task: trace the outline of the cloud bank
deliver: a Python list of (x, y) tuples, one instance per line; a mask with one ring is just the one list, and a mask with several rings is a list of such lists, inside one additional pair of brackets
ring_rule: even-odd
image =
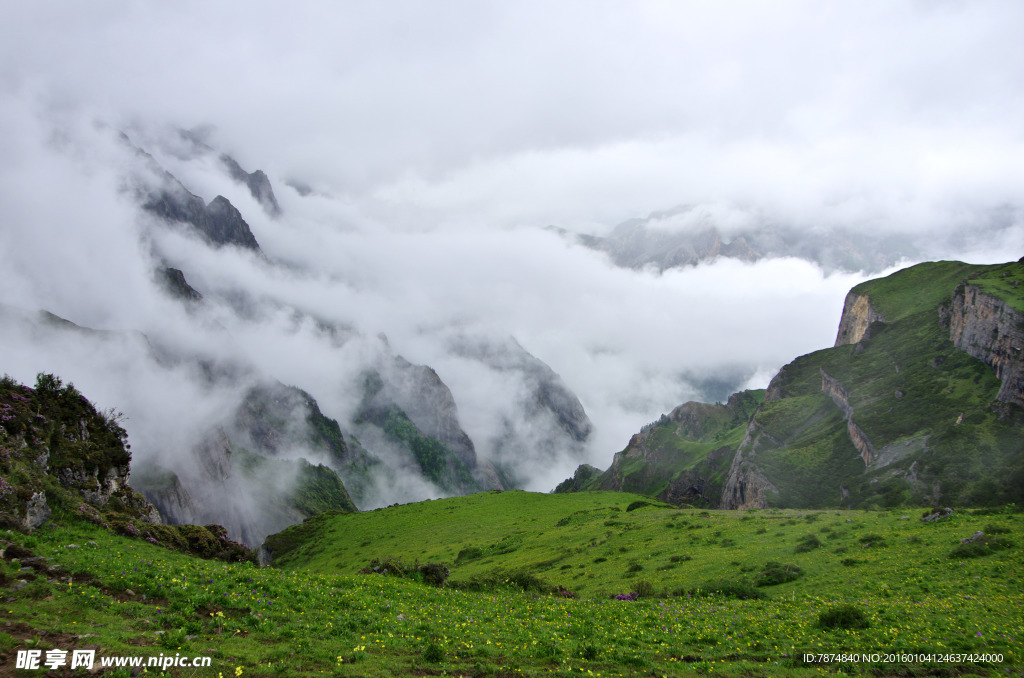
[[(906, 234), (932, 246), (928, 256), (983, 261), (1019, 259), (1024, 235), (1019, 181), (1024, 165), (1024, 48), (1017, 34), (1024, 8), (1017, 2), (717, 3), (490, 2), (248, 4), (244, 10), (198, 2), (152, 5), (104, 2), (27, 4), (11, 7), (0, 33), (0, 262), (5, 275), (1, 302), (26, 309), (44, 308), (87, 327), (138, 331), (181, 352), (259, 366), (267, 375), (311, 392), (327, 415), (345, 422), (359, 405), (350, 383), (374, 358), (377, 332), (412, 363), (432, 365), (454, 393), (463, 426), (477, 442), (489, 439), (519, 384), (449, 350), (458, 335), (515, 340), (562, 375), (596, 425), (583, 459), (603, 467), (642, 425), (687, 399), (720, 397), (721, 384), (764, 386), (776, 369), (794, 356), (832, 344), (844, 293), (869, 273), (825, 273), (811, 262), (783, 257), (749, 264), (725, 260), (659, 274), (614, 268), (602, 254), (572, 245), (543, 227), (552, 224), (582, 233), (607, 234), (620, 221), (680, 205), (702, 205), (724, 232), (749, 226), (752, 214), (807, 231), (835, 228)], [(37, 371), (58, 372), (105, 405), (125, 409), (137, 456), (189, 445), (182, 435), (236, 395), (203, 389), (186, 367), (152, 367), (143, 347), (103, 354), (38, 343), (8, 332), (1, 370), (29, 382)], [(121, 130), (205, 201), (224, 194), (245, 216), (270, 262), (230, 249), (216, 250), (141, 215), (125, 183), (139, 161), (116, 140)], [(274, 219), (208, 155), (181, 138), (185, 128), (247, 168), (267, 171), (284, 213)], [(208, 302), (191, 315), (157, 288), (151, 270), (163, 262), (180, 268)], [(529, 489), (549, 490), (582, 459), (569, 455), (524, 475)], [(322, 330), (321, 320), (354, 335), (348, 342)], [(995, 219), (1000, 227), (978, 241), (973, 232)]]

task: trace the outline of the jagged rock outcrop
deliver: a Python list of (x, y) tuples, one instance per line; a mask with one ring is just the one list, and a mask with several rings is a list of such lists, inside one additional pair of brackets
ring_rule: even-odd
[(262, 252), (249, 226), (240, 213), (227, 199), (219, 195), (208, 203), (191, 193), (175, 179), (173, 184), (168, 185), (146, 199), (142, 207), (147, 211), (169, 222), (188, 224), (209, 243), (216, 246), (232, 245), (257, 252)]
[(852, 291), (846, 295), (836, 340), (834, 346), (858, 343), (864, 339), (870, 338), (870, 328), (873, 323), (886, 321), (883, 315), (873, 308), (867, 295), (856, 294)]
[(877, 457), (875, 449), (867, 435), (853, 420), (854, 409), (850, 403), (848, 391), (834, 378), (821, 368), (822, 386), (822, 391), (832, 399), (842, 412), (847, 424), (847, 431), (851, 441), (859, 453), (866, 466), (870, 466)]
[(23, 523), (26, 530), (31, 531), (43, 525), (50, 519), (52, 512), (47, 503), (46, 499), (45, 492), (40, 491), (32, 494), (25, 507), (25, 515)]
[[(73, 501), (88, 505), (91, 512), (108, 508), (143, 523), (156, 524), (161, 522), (159, 514), (153, 505), (128, 486), (130, 454), (126, 445), (127, 435), (117, 422), (116, 415), (99, 413), (71, 384), (65, 385), (56, 376), (40, 374), (35, 389), (20, 385), (5, 377), (0, 383), (0, 473), (4, 479), (0, 486), (0, 513), (10, 516), (12, 522), (28, 530), (36, 529), (50, 520), (52, 512), (47, 496), (56, 484), (73, 499), (59, 499), (66, 506)], [(11, 485), (6, 479), (20, 478), (20, 486)]]
[(275, 217), (280, 215), (281, 209), (274, 194), (272, 186), (266, 174), (260, 169), (248, 174), (230, 155), (221, 154), (220, 159), (227, 169), (232, 179), (247, 186), (252, 195), (269, 215)]
[(225, 197), (218, 195), (208, 203), (188, 190), (178, 179), (168, 172), (148, 153), (133, 144), (126, 134), (120, 134), (121, 142), (131, 148), (139, 162), (136, 173), (129, 181), (137, 199), (144, 210), (170, 223), (187, 224), (209, 243), (217, 247), (232, 245), (263, 254), (249, 226), (240, 213)]
[(158, 282), (171, 296), (189, 303), (197, 303), (203, 300), (203, 295), (193, 288), (186, 280), (184, 274), (180, 269), (169, 267), (165, 267), (157, 270), (156, 274)]
[(149, 464), (138, 467), (135, 471), (131, 482), (134, 488), (138, 490), (156, 507), (167, 524), (191, 524), (202, 521), (189, 493), (176, 474), (156, 464)]
[(961, 284), (953, 293), (949, 319), (950, 337), (956, 347), (981, 360), (993, 367), (1002, 385), (996, 398), (1001, 401), (1024, 405), (1024, 314), (1016, 310), (1006, 301), (985, 293), (977, 286), (970, 284)]

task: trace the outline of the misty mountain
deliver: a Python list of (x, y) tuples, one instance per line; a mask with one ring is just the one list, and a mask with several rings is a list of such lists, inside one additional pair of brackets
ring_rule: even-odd
[(281, 208), (273, 192), (273, 188), (267, 175), (261, 170), (256, 170), (250, 173), (246, 172), (232, 157), (226, 154), (222, 154), (218, 157), (227, 168), (232, 179), (247, 186), (251, 194), (262, 206), (271, 217), (281, 216)]
[(1024, 478), (1024, 449), (1020, 433), (1024, 420), (1024, 262), (985, 266), (941, 262), (918, 265), (855, 287), (847, 296), (834, 347), (799, 357), (779, 370), (766, 389), (733, 394), (726, 404), (685, 403), (642, 429), (604, 472), (584, 465), (557, 490), (614, 489), (645, 493), (671, 502), (728, 508), (781, 506), (807, 508), (893, 506), (906, 503), (937, 505), (987, 505), (1021, 501)]
[[(619, 224), (606, 236), (575, 234), (557, 228), (553, 229), (571, 241), (606, 254), (615, 265), (638, 270), (649, 267), (661, 272), (672, 268), (687, 267), (726, 258), (747, 262), (776, 257), (795, 257), (816, 263), (825, 270), (880, 272), (904, 260), (919, 260), (936, 251), (936, 233), (918, 234), (891, 229), (880, 231), (868, 227), (860, 228), (820, 225), (810, 229), (790, 224), (760, 212), (734, 207), (688, 205), (651, 213), (647, 218), (632, 219)], [(979, 231), (999, 233), (1013, 223), (1012, 211), (996, 209), (990, 212), (987, 221), (976, 224)]]
[[(141, 432), (133, 484), (173, 523), (222, 523), (232, 537), (250, 544), (323, 510), (349, 511), (434, 497), (519, 486), (561, 458), (577, 460), (593, 427), (581, 404), (553, 370), (514, 341), (501, 343), (467, 334), (445, 354), (490, 374), (509, 391), (495, 414), (499, 425), (476, 433), (485, 452), (463, 426), (455, 396), (436, 369), (402, 358), (384, 337), (362, 332), (355, 324), (307, 306), (301, 297), (282, 298), (264, 285), (263, 280), (317, 275), (278, 262), (260, 246), (246, 219), (227, 197), (218, 194), (208, 202), (177, 176), (212, 172), (251, 191), (259, 220), (282, 215), (265, 173), (245, 173), (229, 155), (217, 152), (194, 134), (174, 133), (157, 145), (155, 154), (119, 135), (117, 147), (127, 168), (118, 185), (135, 206), (135, 221), (142, 234), (136, 262), (165, 308), (163, 319), (145, 329), (94, 330), (48, 312), (5, 307), (4, 341), (20, 346), (27, 336), (43, 350), (82, 355), (75, 364), (104, 364), (103, 383), (113, 391), (145, 393), (134, 401), (132, 430)], [(311, 356), (276, 351), (269, 359), (251, 356), (246, 348), (266, 337), (285, 342), (299, 337), (316, 351), (325, 368), (307, 371), (313, 383), (289, 385), (277, 377), (279, 360), (316, 360)], [(260, 279), (220, 277), (237, 257), (260, 269)], [(118, 310), (120, 296), (102, 300), (111, 311)], [(315, 388), (327, 395), (328, 407), (310, 393)], [(189, 422), (168, 434), (178, 416)]]
[[(518, 380), (519, 388), (513, 411), (504, 417), (499, 433), (490, 442), (504, 459), (512, 460), (524, 457), (528, 447), (535, 458), (552, 460), (563, 453), (578, 457), (582, 455), (583, 445), (589, 438), (593, 430), (593, 426), (580, 401), (552, 368), (528, 352), (512, 337), (503, 340), (489, 340), (460, 336), (451, 340), (449, 345), (453, 353), (476, 361), (497, 372), (512, 375)], [(506, 470), (513, 475), (517, 472), (512, 462)]]

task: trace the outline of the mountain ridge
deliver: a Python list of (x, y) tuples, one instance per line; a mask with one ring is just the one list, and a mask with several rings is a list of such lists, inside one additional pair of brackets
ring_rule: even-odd
[[(1020, 501), (1024, 478), (1024, 454), (1019, 435), (1024, 413), (1020, 405), (1024, 316), (1020, 286), (1024, 273), (1022, 262), (993, 265), (969, 265), (958, 262), (929, 262), (857, 286), (847, 295), (835, 346), (799, 357), (779, 370), (766, 389), (762, 400), (741, 424), (731, 419), (732, 428), (711, 416), (723, 407), (689, 402), (644, 428), (615, 458), (611, 467), (597, 475), (585, 468), (559, 486), (556, 492), (621, 487), (667, 500), (726, 508), (813, 507), (896, 505), (904, 502), (986, 504)], [(731, 444), (717, 449), (693, 448), (692, 430), (677, 426), (683, 412)], [(685, 479), (703, 491), (669, 492), (668, 478)], [(649, 447), (656, 439), (663, 453), (652, 458)], [(701, 464), (703, 473), (691, 474)]]

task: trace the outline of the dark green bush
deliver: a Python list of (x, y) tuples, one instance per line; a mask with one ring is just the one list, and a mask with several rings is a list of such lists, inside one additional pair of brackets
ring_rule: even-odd
[(742, 579), (718, 579), (704, 582), (701, 586), (690, 589), (689, 594), (695, 596), (718, 596), (741, 599), (757, 599), (768, 597), (749, 581)]
[(1010, 532), (1011, 530), (1008, 528), (994, 524), (987, 524), (982, 530), (986, 535), (993, 534), (1005, 534)]
[(977, 540), (960, 544), (949, 553), (948, 557), (952, 559), (959, 558), (969, 558), (986, 556), (1001, 550), (1013, 548), (1014, 543), (1008, 539), (1000, 537), (992, 537), (985, 535)]
[(634, 592), (640, 597), (653, 597), (655, 593), (654, 585), (645, 580), (639, 580), (633, 586)]
[(870, 547), (885, 547), (887, 544), (883, 536), (874, 533), (870, 533), (860, 537), (858, 541), (863, 544), (865, 548)]
[(856, 606), (849, 604), (842, 604), (823, 611), (818, 616), (818, 627), (826, 629), (859, 629), (868, 628), (870, 624), (864, 612)]
[(424, 583), (437, 587), (443, 587), (451, 571), (442, 563), (425, 563), (417, 567), (416, 572)]
[(797, 553), (808, 552), (821, 547), (823, 545), (816, 535), (812, 534), (808, 534), (798, 539), (796, 550)]
[(791, 564), (786, 564), (770, 561), (764, 567), (755, 579), (756, 586), (769, 586), (776, 585), (796, 580), (802, 575), (802, 569), (795, 565)]
[(431, 640), (425, 647), (422, 654), (423, 659), (428, 662), (437, 663), (443, 661), (445, 654), (443, 647)]

